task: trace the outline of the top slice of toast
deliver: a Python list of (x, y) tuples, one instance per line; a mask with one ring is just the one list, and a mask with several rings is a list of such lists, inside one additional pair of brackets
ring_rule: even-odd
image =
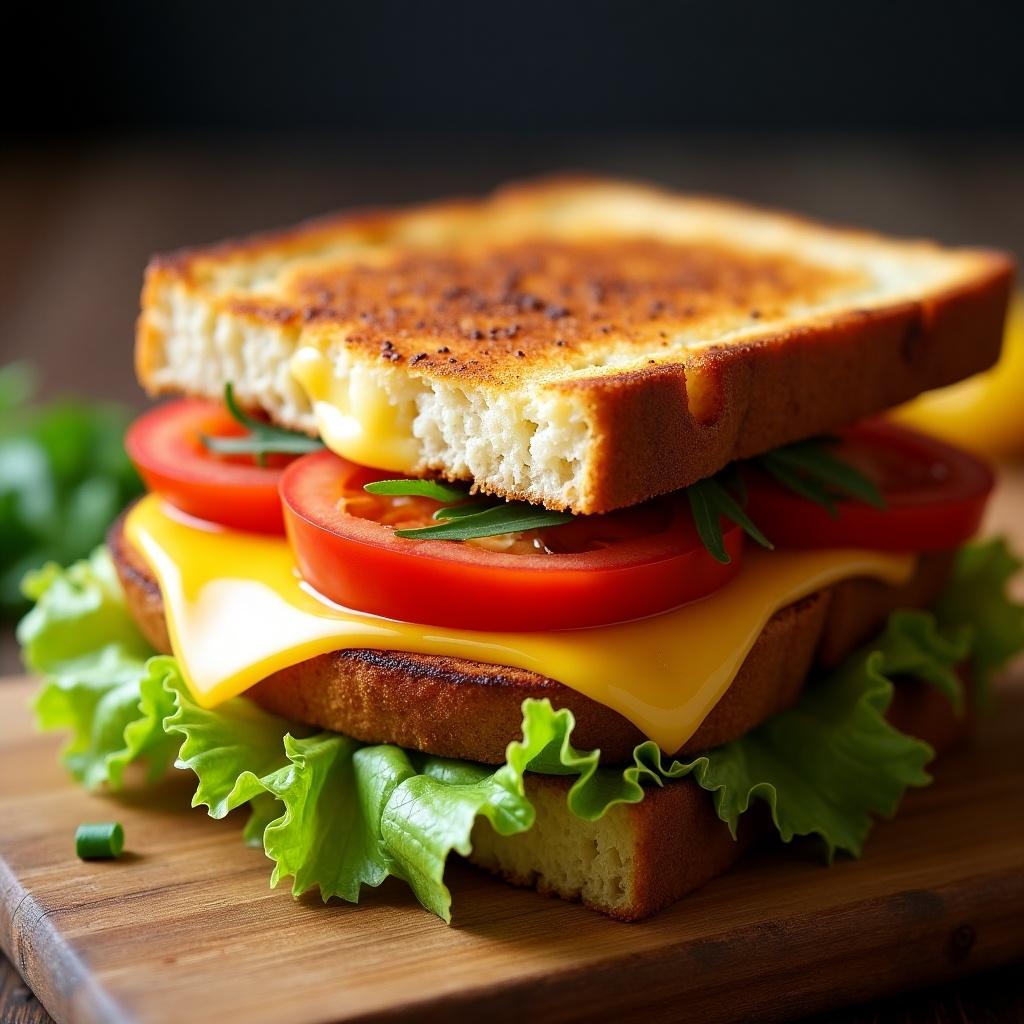
[(1011, 258), (993, 251), (956, 249), (835, 228), (746, 206), (613, 181), (557, 178), (503, 189), (488, 198), (325, 218), (282, 231), (154, 258), (147, 269), (136, 347), (137, 374), (148, 392), (219, 396), (229, 380), (242, 403), (293, 429), (316, 431), (309, 400), (288, 369), (299, 346), (323, 351), (339, 376), (367, 382), (392, 404), (417, 453), (415, 472), (471, 481), (483, 491), (589, 514), (627, 506), (709, 476), (731, 461), (841, 426), (992, 365), (998, 354), (1013, 272)]

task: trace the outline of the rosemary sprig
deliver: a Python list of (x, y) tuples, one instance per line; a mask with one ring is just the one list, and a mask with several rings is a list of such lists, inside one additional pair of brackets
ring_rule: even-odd
[(734, 523), (756, 542), (771, 551), (774, 546), (753, 522), (727, 488), (719, 479), (712, 477), (698, 482), (686, 488), (687, 496), (699, 535), (706, 549), (718, 561), (727, 564), (732, 560), (725, 547), (721, 524), (722, 517)]
[(833, 438), (816, 438), (780, 447), (768, 452), (753, 461), (781, 484), (799, 495), (824, 507), (832, 518), (838, 516), (839, 511), (837, 502), (844, 497), (858, 500), (878, 509), (884, 509), (887, 504), (876, 486), (856, 468), (829, 452), (825, 447)]
[(371, 494), (393, 496), (419, 496), (442, 502), (464, 501), (469, 495), (463, 486), (432, 480), (388, 479), (374, 482), (364, 485), (364, 490)]
[(248, 431), (246, 435), (237, 437), (217, 437), (201, 434), (201, 441), (207, 450), (220, 454), (252, 454), (259, 465), (265, 465), (267, 454), (304, 454), (322, 449), (324, 444), (318, 439), (253, 419), (243, 412), (235, 400), (232, 383), (228, 381), (225, 385), (224, 398), (225, 405), (233, 418)]
[(505, 502), (485, 496), (471, 498), (465, 489), (457, 485), (429, 480), (399, 480), (377, 481), (363, 486), (371, 494), (398, 496), (420, 496), (443, 502), (457, 502), (438, 509), (432, 517), (439, 522), (435, 525), (394, 531), (396, 536), (409, 539), (468, 540), (560, 525), (571, 521), (575, 517), (570, 513), (555, 512), (523, 502)]
[(575, 517), (570, 513), (560, 513), (518, 502), (510, 502), (500, 505), (492, 506), (481, 511), (447, 517), (435, 526), (395, 531), (396, 536), (413, 539), (468, 540), (561, 525), (569, 522)]
[(432, 517), (435, 520), (448, 520), (464, 518), (500, 505), (500, 501), (496, 502), (493, 498), (481, 496), (464, 502), (458, 505), (451, 505), (442, 507), (435, 511)]
[[(438, 525), (395, 531), (396, 536), (411, 539), (466, 540), (563, 525), (575, 518), (571, 513), (555, 512), (522, 502), (506, 502), (487, 496), (470, 497), (467, 490), (459, 485), (431, 480), (383, 480), (364, 486), (372, 494), (399, 496), (406, 495), (425, 497), (444, 503), (433, 515)], [(751, 460), (785, 487), (828, 510), (830, 515), (838, 515), (838, 501), (846, 496), (883, 509), (886, 503), (873, 483), (852, 466), (824, 449), (832, 438), (819, 438), (784, 446)], [(722, 520), (736, 524), (761, 547), (772, 550), (773, 544), (745, 512), (746, 488), (742, 472), (733, 467), (685, 488), (697, 531), (707, 551), (722, 564), (732, 561), (725, 547)]]

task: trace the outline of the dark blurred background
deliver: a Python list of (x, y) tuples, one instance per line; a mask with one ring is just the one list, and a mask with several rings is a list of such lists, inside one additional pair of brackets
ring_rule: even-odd
[[(46, 60), (12, 109), (19, 136), (33, 140), (110, 137), (127, 133), (198, 132), (236, 135), (241, 132), (521, 133), (526, 132), (717, 131), (1019, 131), (1024, 120), (1019, 83), (1021, 46), (1011, 4), (862, 2), (857, 4), (722, 2), (548, 2), (344, 3), (179, 2), (161, 5), (124, 1), (71, 5), (58, 17), (44, 5), (19, 5), (28, 29), (8, 36), (9, 46), (35, 39)], [(55, 78), (64, 85), (61, 109), (43, 108), (39, 88)]]
[(142, 268), (149, 252), (289, 221), (339, 205), (409, 201), (452, 192), (478, 192), (508, 178), (568, 167), (654, 178), (671, 185), (725, 193), (889, 230), (1024, 249), (1024, 111), (1019, 4), (675, 2), (367, 3), (113, 2), (68, 5), (21, 4), (5, 16), (5, 129), (0, 160), (0, 355), (29, 355), (42, 365), (42, 394), (80, 391), (137, 402), (128, 354)]

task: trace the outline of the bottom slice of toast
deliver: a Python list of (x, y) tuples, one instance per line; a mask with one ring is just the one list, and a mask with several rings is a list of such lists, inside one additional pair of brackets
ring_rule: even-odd
[(483, 818), (473, 828), (471, 862), (503, 877), (506, 881), (570, 900), (581, 900), (585, 905), (622, 920), (635, 920), (654, 913), (728, 869), (741, 855), (756, 831), (746, 827), (736, 841), (715, 812), (712, 795), (689, 779), (649, 788), (640, 804), (615, 806), (595, 823), (573, 816), (567, 805), (567, 795), (574, 779), (527, 775), (526, 792), (536, 810), (536, 824), (527, 832), (507, 837), (499, 836)]
[[(569, 810), (566, 797), (576, 777), (526, 775), (526, 791), (537, 812), (534, 826), (527, 832), (507, 837), (497, 835), (483, 818), (473, 830), (470, 862), (503, 877), (506, 881), (569, 900), (580, 900), (587, 906), (621, 920), (637, 920), (650, 915), (728, 870), (766, 829), (768, 818), (758, 806), (742, 817), (736, 841), (715, 812), (713, 796), (690, 778), (648, 788), (640, 804), (614, 806), (597, 822), (582, 821)], [(945, 695), (927, 684), (909, 680), (899, 682), (888, 717), (898, 729), (926, 740), (939, 752), (954, 746), (966, 733), (970, 716), (957, 717)]]

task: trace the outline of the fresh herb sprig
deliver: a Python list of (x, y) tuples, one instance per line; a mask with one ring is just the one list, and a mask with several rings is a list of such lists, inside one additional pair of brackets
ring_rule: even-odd
[(770, 551), (775, 547), (753, 522), (730, 492), (726, 485), (717, 477), (711, 477), (686, 487), (687, 496), (698, 533), (706, 549), (717, 561), (727, 564), (732, 560), (725, 547), (721, 523), (724, 518), (736, 524), (756, 542)]
[(211, 452), (226, 455), (252, 455), (260, 466), (265, 465), (267, 456), (271, 454), (285, 454), (294, 455), (305, 454), (323, 449), (324, 445), (319, 439), (253, 419), (246, 414), (238, 405), (234, 395), (232, 382), (227, 382), (224, 391), (224, 403), (232, 417), (248, 431), (245, 435), (236, 437), (218, 437), (206, 435), (201, 436), (202, 444)]
[[(468, 540), (561, 525), (575, 518), (571, 513), (555, 512), (520, 502), (507, 502), (484, 496), (473, 498), (459, 485), (430, 480), (408, 480), (396, 479), (366, 484), (364, 490), (379, 495), (426, 497), (444, 503), (433, 515), (438, 525), (394, 531), (396, 536), (411, 539)], [(748, 461), (773, 477), (778, 483), (824, 508), (833, 516), (838, 515), (838, 500), (852, 498), (882, 509), (886, 503), (875, 485), (858, 470), (826, 449), (835, 440), (825, 436), (784, 446)], [(699, 537), (710, 554), (723, 564), (732, 561), (725, 545), (722, 520), (736, 524), (755, 542), (770, 551), (775, 547), (745, 511), (746, 489), (742, 474), (731, 468), (685, 488)]]
[(364, 484), (364, 490), (373, 495), (396, 496), (418, 496), (441, 502), (460, 502), (466, 500), (468, 494), (464, 487), (439, 481), (426, 479), (421, 480), (409, 479), (390, 479)]
[[(850, 497), (880, 509), (887, 507), (885, 501), (875, 485), (856, 468), (830, 452), (827, 447), (837, 439), (830, 437), (818, 437), (783, 446), (749, 460), (783, 486), (809, 501), (822, 506), (833, 518), (839, 515), (838, 500)], [(719, 562), (727, 563), (731, 560), (725, 548), (721, 522), (725, 519), (741, 527), (755, 542), (770, 550), (774, 546), (745, 512), (746, 490), (742, 474), (730, 469), (685, 488), (698, 532), (705, 547)]]
[(449, 503), (435, 512), (433, 518), (440, 521), (436, 525), (395, 531), (395, 535), (408, 539), (469, 540), (555, 526), (570, 522), (575, 517), (570, 513), (556, 512), (521, 502), (496, 501), (488, 497), (472, 498), (466, 490), (456, 485), (428, 480), (397, 480), (376, 481), (363, 487), (370, 494), (397, 496), (418, 496)]
[(779, 483), (806, 499), (824, 507), (833, 518), (839, 515), (838, 501), (843, 498), (852, 498), (878, 509), (886, 509), (886, 502), (876, 486), (856, 468), (828, 451), (827, 445), (834, 442), (834, 438), (823, 437), (797, 442), (774, 449), (756, 458), (754, 462)]
[(575, 517), (570, 513), (562, 513), (540, 508), (521, 502), (508, 502), (475, 512), (446, 517), (444, 521), (435, 526), (395, 531), (396, 536), (417, 539), (454, 540), (468, 540), (556, 526), (570, 522)]

